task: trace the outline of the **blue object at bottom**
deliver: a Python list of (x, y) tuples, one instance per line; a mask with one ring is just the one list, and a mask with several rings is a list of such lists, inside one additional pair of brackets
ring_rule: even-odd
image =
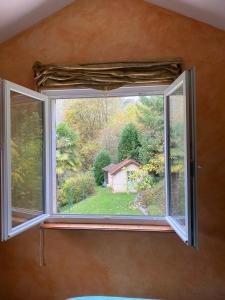
[(103, 296), (84, 296), (80, 297), (76, 297), (67, 299), (68, 300), (153, 300), (155, 299), (145, 298), (133, 298), (119, 297)]

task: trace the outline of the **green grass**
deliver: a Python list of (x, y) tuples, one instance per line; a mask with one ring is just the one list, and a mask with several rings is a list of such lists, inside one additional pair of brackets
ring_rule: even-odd
[(158, 206), (160, 205), (152, 204), (148, 207), (148, 211), (149, 215), (154, 216), (163, 216), (164, 214), (163, 210)]
[(92, 196), (78, 203), (71, 206), (66, 206), (60, 209), (60, 213), (69, 214), (96, 214), (117, 215), (143, 215), (141, 211), (133, 207), (132, 205), (135, 195), (136, 194), (122, 193), (112, 193), (110, 189), (101, 187), (96, 187), (96, 193)]

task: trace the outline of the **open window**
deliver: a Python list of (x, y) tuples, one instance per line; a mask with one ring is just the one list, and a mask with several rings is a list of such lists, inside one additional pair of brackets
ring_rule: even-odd
[(166, 198), (167, 206), (166, 219), (183, 241), (189, 245), (196, 246), (197, 241), (196, 232), (196, 182), (195, 184), (196, 176), (195, 140), (194, 123), (195, 110), (194, 107), (194, 70), (188, 70), (183, 73), (175, 82), (167, 88), (164, 94), (165, 108), (165, 136), (166, 188)]
[[(1, 191), (2, 205), (2, 239), (5, 240), (28, 228), (49, 218), (50, 222), (64, 221), (80, 223), (154, 224), (170, 224), (186, 244), (196, 246), (195, 172), (193, 71), (186, 71), (170, 86), (144, 86), (124, 87), (105, 93), (90, 89), (46, 90), (41, 94), (6, 81), (2, 81), (2, 99), (1, 103), (2, 119), (2, 187)], [(135, 135), (137, 149), (130, 149), (131, 156), (125, 156), (122, 148), (119, 159), (114, 149), (118, 149), (118, 134), (120, 127), (126, 127), (124, 136), (130, 132)], [(100, 167), (101, 178), (98, 182), (94, 177), (94, 160), (99, 152), (106, 163)], [(86, 132), (82, 122), (86, 117), (93, 123)], [(105, 206), (100, 209), (93, 204), (102, 202)], [(142, 143), (138, 138), (137, 129), (142, 133)], [(111, 157), (102, 152), (107, 146)], [(64, 122), (65, 110), (70, 124)], [(139, 114), (140, 122), (135, 119), (134, 114)], [(151, 198), (153, 194), (153, 186), (157, 201)], [(103, 149), (99, 147), (99, 143), (105, 143)], [(83, 146), (90, 139), (92, 144)], [(134, 125), (129, 123), (133, 117)], [(101, 132), (100, 140), (97, 133)], [(111, 200), (118, 205), (112, 205)], [(93, 112), (97, 113), (93, 119)], [(79, 150), (82, 155), (78, 157)], [(152, 119), (147, 118), (152, 114)], [(111, 139), (112, 130), (114, 135)], [(125, 110), (127, 114), (124, 119)], [(112, 123), (115, 128), (111, 128)]]
[(49, 215), (48, 205), (49, 191), (49, 176), (48, 123), (48, 106), (47, 97), (41, 94), (4, 80), (1, 83), (2, 99), (1, 103), (2, 121), (1, 140), (2, 138), (1, 159), (1, 167), (2, 171), (1, 178), (1, 196), (2, 204), (1, 208), (2, 218), (2, 239), (5, 240), (46, 219)]

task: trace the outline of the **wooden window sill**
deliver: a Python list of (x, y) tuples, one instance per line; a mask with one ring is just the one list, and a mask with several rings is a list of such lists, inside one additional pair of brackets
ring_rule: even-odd
[(118, 224), (100, 224), (76, 223), (47, 223), (47, 222), (40, 225), (41, 230), (42, 229), (46, 229), (65, 230), (98, 230), (119, 231), (133, 231), (152, 232), (174, 232), (174, 230), (168, 225), (150, 225)]

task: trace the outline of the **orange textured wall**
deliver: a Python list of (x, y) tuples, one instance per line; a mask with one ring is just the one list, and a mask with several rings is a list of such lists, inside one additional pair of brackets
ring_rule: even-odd
[(168, 11), (152, 6), (141, 0), (77, 0), (73, 4), (48, 19), (0, 46), (0, 76), (31, 88), (34, 87), (31, 68), (34, 61), (39, 60), (44, 63), (89, 63), (123, 61), (142, 61), (160, 58), (170, 58), (179, 57), (183, 58), (187, 67), (195, 65), (197, 72), (197, 138), (199, 173), (198, 177), (199, 215), (199, 227), (200, 249), (196, 251), (185, 246), (174, 233), (155, 233), (64, 231), (46, 231), (45, 250), (47, 266), (39, 267), (39, 228), (34, 228), (7, 242), (0, 244), (0, 299), (5, 300), (31, 299), (60, 300), (73, 295), (108, 295), (138, 297), (151, 297), (167, 299), (195, 299), (214, 300), (225, 299), (225, 189), (224, 185), (225, 171), (225, 138), (224, 134), (225, 120), (225, 32)]

